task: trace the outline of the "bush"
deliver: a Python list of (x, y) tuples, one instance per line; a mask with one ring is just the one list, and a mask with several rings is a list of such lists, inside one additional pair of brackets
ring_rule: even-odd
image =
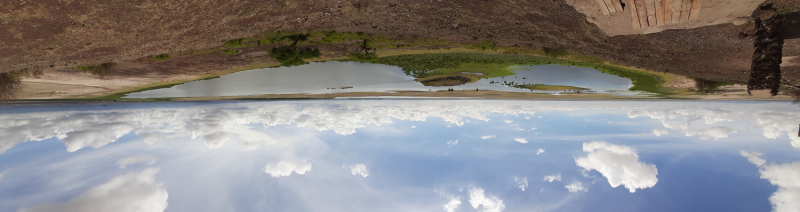
[(0, 73), (0, 102), (6, 101), (15, 98), (17, 93), (22, 89), (21, 78), (19, 75), (8, 72)]
[(238, 39), (234, 39), (225, 41), (225, 47), (230, 48), (234, 48), (243, 47), (247, 46), (245, 42), (249, 40), (246, 38), (240, 38)]
[(544, 47), (543, 50), (546, 56), (557, 58), (565, 56), (569, 53), (564, 49), (560, 48), (556, 48)]
[(275, 47), (269, 51), (269, 55), (273, 58), (279, 61), (282, 65), (287, 66), (293, 66), (307, 64), (303, 59), (307, 59), (319, 57), (321, 56), (319, 49), (315, 48), (307, 48), (298, 50), (297, 45), (289, 45), (287, 46)]
[(168, 54), (158, 54), (160, 55), (153, 56), (152, 59), (158, 61), (168, 60), (171, 59), (170, 55)]
[(97, 65), (81, 66), (75, 67), (80, 70), (81, 70), (85, 73), (87, 72), (91, 74), (96, 75), (100, 78), (103, 79), (109, 79), (114, 75), (116, 74), (116, 69), (117, 63), (113, 62), (107, 62), (109, 63), (104, 63)]

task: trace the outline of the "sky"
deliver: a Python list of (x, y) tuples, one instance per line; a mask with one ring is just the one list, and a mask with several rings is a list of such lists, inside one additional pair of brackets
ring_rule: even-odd
[(159, 103), (3, 106), (0, 110), (0, 201), (0, 211), (438, 211), (799, 211), (800, 190), (800, 139), (796, 138), (800, 116), (797, 106), (785, 102), (595, 101), (402, 100), (328, 100), (314, 101), (187, 103)]

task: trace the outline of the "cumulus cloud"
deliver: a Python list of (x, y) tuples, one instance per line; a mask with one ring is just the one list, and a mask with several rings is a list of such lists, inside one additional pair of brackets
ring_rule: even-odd
[(302, 175), (311, 170), (311, 163), (308, 163), (304, 160), (300, 161), (281, 161), (277, 163), (267, 164), (265, 167), (264, 171), (269, 174), (274, 178), (291, 175), (292, 172)]
[(668, 135), (668, 131), (664, 129), (654, 129), (650, 131), (652, 132), (652, 134), (656, 136)]
[(655, 165), (639, 162), (639, 157), (633, 148), (627, 146), (615, 145), (595, 141), (597, 142), (583, 143), (583, 151), (589, 154), (585, 157), (575, 159), (576, 164), (586, 170), (596, 170), (608, 179), (609, 184), (613, 187), (622, 185), (632, 193), (637, 189), (641, 189), (653, 187), (658, 181), (657, 176), (658, 172)]
[(460, 206), (461, 202), (461, 197), (449, 197), (449, 202), (444, 205), (444, 210), (447, 212), (453, 212)]
[(497, 136), (493, 135), (488, 135), (486, 136), (480, 136), (482, 137), (480, 138), (485, 140), (486, 139), (494, 138)]
[(773, 206), (773, 210), (777, 212), (790, 212), (800, 211), (800, 184), (800, 162), (793, 162), (795, 163), (781, 164), (776, 164), (764, 166), (761, 170), (761, 178), (766, 179), (773, 185), (778, 186), (778, 190), (771, 195), (769, 199)]
[(537, 130), (539, 128), (535, 127), (532, 127), (531, 130)]
[(745, 157), (752, 163), (760, 167), (761, 178), (767, 180), (773, 185), (777, 186), (778, 190), (770, 196), (769, 201), (770, 201), (775, 212), (791, 212), (800, 211), (800, 188), (800, 162), (796, 162), (783, 164), (777, 164), (763, 165), (767, 162), (759, 157), (761, 153), (749, 153), (744, 151), (740, 151), (743, 157)]
[(504, 120), (504, 122), (509, 124), (514, 122), (511, 120)]
[(161, 183), (155, 183), (155, 174), (159, 173), (159, 168), (149, 168), (139, 172), (133, 172), (122, 176), (118, 176), (113, 178), (104, 184), (93, 187), (89, 189), (77, 197), (69, 200), (65, 203), (51, 204), (45, 204), (19, 210), (19, 212), (99, 212), (109, 211), (130, 212), (160, 212), (165, 210), (167, 206), (168, 193)]
[(415, 126), (411, 126), (412, 129), (417, 127)]
[(454, 140), (452, 141), (448, 141), (447, 144), (448, 146), (452, 146), (458, 144), (459, 140)]
[(538, 155), (544, 153), (545, 153), (547, 152), (543, 149), (540, 148), (534, 152)]
[(521, 191), (525, 191), (525, 190), (528, 186), (528, 182), (527, 177), (519, 177), (515, 176), (514, 179), (517, 184), (517, 188), (521, 189)]
[(528, 143), (528, 141), (524, 138), (514, 138), (514, 140), (520, 143)]
[(739, 131), (729, 127), (721, 126), (713, 127), (703, 129), (690, 129), (685, 132), (686, 136), (691, 136), (698, 135), (701, 140), (708, 140), (712, 139), (717, 140), (721, 138), (727, 138), (731, 134), (735, 134)]
[(472, 207), (483, 212), (499, 212), (504, 210), (505, 206), (502, 199), (492, 195), (486, 196), (483, 189), (475, 187), (471, 187), (469, 191), (470, 197), (469, 201)]
[(584, 188), (582, 185), (582, 182), (578, 181), (573, 181), (573, 182), (567, 185), (565, 185), (565, 187), (568, 191), (573, 193), (581, 191), (586, 192), (588, 192), (588, 188)]
[[(388, 104), (384, 102), (332, 103), (306, 103), (205, 105), (177, 108), (117, 109), (82, 111), (47, 111), (43, 112), (11, 111), (0, 115), (0, 154), (22, 142), (57, 138), (64, 142), (67, 151), (74, 151), (86, 147), (100, 148), (133, 131), (147, 144), (151, 145), (169, 138), (203, 138), (202, 142), (212, 148), (219, 147), (229, 140), (242, 135), (237, 129), (247, 128), (250, 124), (258, 124), (267, 128), (275, 126), (289, 125), (323, 131), (332, 131), (341, 135), (352, 135), (356, 130), (371, 125), (378, 126), (389, 123), (393, 120), (424, 121), (431, 118), (440, 118), (450, 126), (462, 126), (468, 120), (489, 121), (488, 114), (497, 113), (508, 115), (531, 115), (537, 111), (620, 110), (625, 110), (630, 118), (647, 117), (660, 121), (667, 130), (705, 139), (723, 139), (742, 130), (723, 124), (735, 121), (747, 123), (753, 128), (763, 131), (763, 136), (770, 139), (784, 139), (800, 150), (800, 138), (796, 137), (796, 120), (800, 118), (800, 113), (791, 112), (791, 106), (779, 103), (741, 104), (717, 103), (655, 103), (639, 102), (635, 103), (605, 102), (588, 105), (578, 105), (561, 102), (549, 102), (545, 104), (531, 104), (524, 102), (497, 102), (487, 103), (476, 101), (464, 104), (441, 101), (395, 102)], [(261, 141), (245, 144), (249, 148), (254, 148), (269, 142)], [(693, 126), (697, 122), (702, 122), (706, 125)]]
[(763, 155), (763, 153), (755, 152), (750, 153), (743, 150), (740, 150), (740, 154), (744, 157), (747, 158), (748, 161), (755, 165), (760, 166), (764, 165), (766, 162), (765, 160), (760, 158), (761, 155)]
[(138, 163), (148, 163), (146, 164), (151, 165), (156, 162), (156, 158), (155, 158), (151, 156), (144, 155), (140, 156), (136, 156), (128, 157), (120, 159), (116, 162), (120, 169), (123, 169), (130, 165)]
[(543, 182), (548, 182), (561, 181), (561, 174), (559, 173), (555, 175), (548, 175), (544, 176)]
[(360, 176), (365, 177), (369, 176), (369, 173), (365, 164), (355, 164), (351, 165), (345, 166), (345, 168), (350, 170), (353, 176), (354, 175), (362, 175)]

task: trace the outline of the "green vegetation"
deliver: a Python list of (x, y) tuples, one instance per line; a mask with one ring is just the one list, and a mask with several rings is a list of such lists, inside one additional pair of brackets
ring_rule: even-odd
[(351, 61), (365, 63), (371, 63), (379, 59), (380, 58), (376, 55), (372, 54), (373, 55), (369, 55), (353, 53), (346, 56), (349, 58), (344, 61)]
[(17, 74), (9, 72), (0, 73), (0, 102), (6, 101), (15, 98), (17, 93), (22, 89), (21, 76)]
[(478, 44), (471, 45), (472, 48), (484, 50), (494, 50), (497, 48), (493, 40), (486, 40)]
[(234, 39), (225, 41), (225, 47), (230, 48), (236, 48), (243, 47), (247, 46), (246, 42), (250, 39), (246, 38), (240, 38), (238, 39)]
[(81, 70), (85, 73), (87, 72), (91, 74), (96, 75), (100, 78), (103, 79), (107, 79), (111, 78), (115, 73), (116, 75), (116, 69), (117, 63), (113, 62), (107, 62), (109, 63), (104, 63), (97, 65), (81, 66), (75, 67), (80, 70)]
[(588, 90), (590, 89), (580, 87), (570, 86), (557, 85), (535, 84), (525, 84), (521, 85), (514, 85), (513, 87), (532, 90), (547, 91), (555, 91), (572, 90), (581, 91)]
[(550, 57), (557, 58), (566, 56), (568, 53), (565, 49), (559, 48), (554, 48), (544, 47), (543, 50), (545, 54), (546, 55)]
[(224, 50), (223, 53), (225, 55), (234, 55), (239, 53), (241, 51), (237, 50)]
[(158, 61), (168, 60), (171, 59), (170, 55), (168, 54), (158, 54), (160, 55), (153, 56), (151, 59)]
[(636, 91), (643, 91), (657, 94), (662, 97), (673, 93), (662, 90), (661, 85), (666, 81), (658, 75), (630, 69), (607, 65), (588, 62), (577, 62), (551, 58), (540, 57), (525, 55), (506, 55), (490, 54), (468, 53), (452, 53), (444, 54), (400, 55), (380, 58), (372, 63), (399, 66), (406, 74), (418, 78), (422, 78), (446, 74), (464, 72), (483, 73), (482, 78), (490, 78), (514, 75), (514, 71), (520, 66), (530, 66), (552, 64), (593, 68), (605, 73), (630, 79), (634, 85), (629, 90)]
[(277, 31), (275, 32), (264, 32), (260, 35), (256, 37), (257, 41), (257, 45), (267, 45), (277, 43), (282, 41), (288, 36), (294, 35), (300, 33), (293, 31)]
[(727, 85), (733, 85), (733, 83), (724, 82), (712, 80), (696, 78), (695, 80), (694, 78), (696, 90), (699, 92), (704, 93), (711, 93), (719, 89), (719, 87)]
[(298, 48), (297, 45), (299, 42), (307, 40), (310, 34), (299, 34), (297, 35), (285, 36), (286, 39), (294, 40), (291, 44), (273, 48), (269, 51), (269, 55), (273, 58), (277, 60), (284, 66), (293, 66), (307, 64), (303, 59), (317, 58), (321, 56), (319, 49), (315, 48)]

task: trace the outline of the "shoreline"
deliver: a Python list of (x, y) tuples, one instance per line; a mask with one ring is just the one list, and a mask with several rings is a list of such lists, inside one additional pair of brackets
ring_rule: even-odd
[[(186, 72), (172, 75), (160, 74), (150, 74), (146, 76), (135, 76), (129, 75), (115, 77), (111, 79), (98, 79), (94, 76), (75, 70), (47, 70), (43, 76), (51, 79), (33, 78), (24, 78), (22, 83), (28, 83), (24, 89), (28, 93), (10, 102), (27, 101), (84, 101), (88, 102), (105, 100), (142, 102), (153, 101), (180, 101), (197, 97), (152, 98), (148, 99), (126, 99), (120, 98), (129, 93), (168, 87), (205, 79), (214, 78), (242, 71), (267, 68), (281, 66), (278, 62), (268, 56), (261, 54), (266, 61), (245, 61), (240, 65), (202, 72)], [(637, 72), (659, 76), (663, 81), (657, 88), (672, 94), (662, 97), (682, 99), (742, 100), (765, 100), (735, 92), (724, 92), (720, 94), (702, 94), (691, 90), (694, 80), (681, 75), (651, 71), (612, 63), (605, 61), (586, 61), (585, 56), (573, 54), (555, 58), (530, 52), (518, 53), (511, 49), (500, 48), (492, 50), (483, 50), (454, 45), (446, 46), (399, 48), (381, 49), (379, 57), (386, 57), (400, 55), (412, 55), (446, 53), (474, 53), (500, 55), (519, 55), (553, 59), (563, 61), (567, 63), (582, 63), (586, 65), (598, 65), (626, 69)], [(580, 99), (591, 100), (599, 98), (604, 99), (621, 99), (617, 97), (598, 97), (599, 94), (582, 95), (578, 97), (568, 93), (567, 97), (552, 95), (545, 97), (538, 95), (524, 95), (514, 94), (526, 92), (496, 92), (493, 96), (464, 94), (458, 96), (492, 99), (525, 99), (538, 100), (561, 99)], [(304, 94), (273, 94), (261, 95), (255, 98), (278, 99), (288, 96), (311, 99), (360, 96), (364, 95), (347, 93), (312, 95)], [(177, 56), (169, 62), (176, 63), (192, 61), (193, 56), (218, 59), (226, 57), (207, 53), (192, 53), (187, 56)], [(136, 60), (119, 62), (123, 68), (139, 67), (160, 63), (156, 61), (150, 61), (146, 58), (140, 58)], [(345, 55), (334, 53), (324, 54), (318, 58), (308, 59), (307, 62), (321, 62), (343, 60), (350, 59)], [(449, 95), (435, 94), (422, 94), (411, 92), (400, 91), (388, 96), (425, 97), (446, 97)], [(65, 87), (71, 86), (85, 88), (82, 90), (74, 91), (70, 94), (58, 96), (55, 90), (58, 86)], [(252, 47), (237, 48), (243, 51), (250, 50), (248, 54), (243, 53), (238, 57), (245, 57), (264, 52), (259, 51), (270, 47), (266, 46), (261, 48)], [(251, 99), (253, 97), (201, 97), (209, 101), (219, 101), (228, 98)], [(773, 100), (792, 100), (787, 95), (780, 95), (766, 99)], [(639, 99), (652, 100), (660, 98), (644, 97), (625, 97), (622, 99)], [(318, 45), (322, 50), (342, 43), (326, 45)], [(36, 93), (37, 89), (47, 91), (48, 87), (54, 91)], [(219, 48), (208, 50), (201, 50), (197, 52), (216, 51), (221, 49)], [(41, 87), (27, 87), (34, 83)], [(368, 92), (378, 94), (387, 94), (382, 92)], [(211, 64), (215, 61), (203, 61)], [(57, 72), (51, 75), (47, 73)]]

